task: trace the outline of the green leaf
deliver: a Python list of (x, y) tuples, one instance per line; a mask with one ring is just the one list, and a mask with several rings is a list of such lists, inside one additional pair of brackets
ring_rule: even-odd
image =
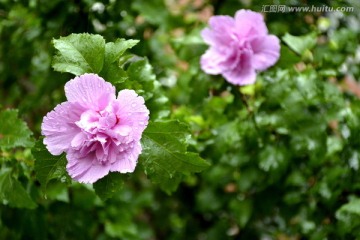
[(336, 212), (336, 218), (340, 220), (347, 221), (347, 220), (352, 214), (357, 216), (360, 217), (360, 199), (358, 198), (353, 198), (347, 203), (341, 206)]
[(1, 125), (0, 123), (0, 148), (6, 149), (10, 148), (19, 147), (33, 147), (33, 142), (30, 137), (32, 133), (27, 126), (25, 122), (18, 118), (18, 111), (13, 109), (8, 109), (0, 112)]
[(37, 179), (39, 180), (42, 186), (43, 190), (45, 193), (48, 182), (53, 179), (57, 179), (61, 178), (69, 181), (70, 179), (66, 171), (66, 165), (67, 161), (66, 157), (64, 153), (58, 156), (55, 156), (48, 152), (41, 139), (36, 142), (35, 146), (32, 150), (33, 155), (35, 158), (35, 170)]
[(127, 70), (127, 73), (130, 80), (134, 83), (136, 83), (141, 84), (141, 88), (137, 88), (137, 92), (142, 95), (145, 99), (147, 99), (153, 96), (154, 85), (154, 81), (156, 81), (156, 77), (154, 73), (153, 74), (153, 69), (147, 59), (143, 59), (132, 63)]
[(127, 175), (119, 173), (113, 172), (112, 172), (108, 174), (108, 175), (94, 183), (93, 186), (96, 193), (102, 200), (105, 200), (112, 197), (113, 195), (117, 193), (122, 189), (124, 182), (125, 178), (127, 178)]
[(104, 68), (99, 75), (105, 79), (107, 79), (105, 80), (114, 84), (122, 83), (128, 79), (126, 72), (115, 63), (111, 63), (113, 64), (110, 64), (105, 67)]
[(68, 72), (76, 75), (80, 75), (86, 73), (98, 73), (102, 70), (104, 61), (105, 51), (105, 41), (103, 36), (84, 33), (85, 34), (72, 34), (66, 37), (62, 37), (59, 39), (54, 39), (53, 42), (54, 46), (58, 51), (57, 55), (54, 58), (52, 65), (55, 70), (61, 72)]
[(105, 48), (105, 58), (104, 63), (105, 67), (109, 64), (113, 63), (119, 60), (119, 58), (123, 55), (126, 50), (131, 48), (135, 46), (139, 41), (140, 40), (135, 40), (129, 39), (131, 40), (119, 39), (118, 39), (114, 42), (112, 42), (106, 43)]
[(240, 227), (244, 227), (250, 219), (253, 212), (253, 206), (252, 201), (248, 200), (239, 201), (238, 199), (234, 199), (230, 202), (230, 206), (231, 212), (233, 212), (235, 216), (235, 219), (240, 226)]
[(8, 203), (11, 207), (22, 208), (27, 208), (32, 209), (37, 207), (36, 203), (34, 202), (26, 191), (18, 180), (14, 178), (11, 174), (11, 170), (9, 169), (3, 169), (0, 173), (0, 199), (4, 202), (8, 202)]
[(286, 157), (285, 156), (285, 151), (286, 150), (281, 147), (276, 147), (269, 145), (268, 147), (267, 145), (263, 151), (261, 151), (260, 156), (259, 167), (263, 170), (267, 172), (268, 171), (275, 170), (281, 167), (285, 164)]
[(167, 19), (169, 14), (163, 0), (158, 0), (149, 1), (143, 0), (139, 0), (137, 1), (133, 1), (132, 4), (132, 8), (136, 10), (141, 13), (141, 14), (145, 19), (147, 21), (152, 24), (158, 24), (161, 26), (167, 25), (168, 23)]
[(141, 156), (142, 158), (141, 162), (145, 171), (154, 182), (159, 184), (165, 191), (169, 192), (175, 190), (175, 186), (167, 182), (174, 180), (175, 178), (178, 183), (180, 178), (179, 174), (187, 174), (195, 172), (199, 172), (209, 167), (209, 163), (202, 159), (196, 153), (186, 152), (187, 144), (187, 139), (189, 135), (189, 131), (187, 125), (184, 124), (177, 121), (169, 121), (165, 122), (153, 122), (149, 124), (143, 134), (142, 139), (143, 152)]
[(293, 36), (288, 33), (286, 33), (282, 38), (282, 39), (292, 50), (300, 55), (303, 55), (307, 50), (311, 50), (316, 44), (316, 39), (317, 41), (316, 35), (315, 33), (311, 33), (303, 36)]
[(122, 69), (119, 63), (120, 59), (126, 50), (131, 48), (137, 44), (140, 40), (132, 40), (118, 39), (114, 42), (110, 42), (105, 44), (105, 53), (104, 66), (100, 74), (105, 79), (110, 82), (116, 84), (114, 83), (119, 83), (123, 82), (128, 79), (126, 72)]

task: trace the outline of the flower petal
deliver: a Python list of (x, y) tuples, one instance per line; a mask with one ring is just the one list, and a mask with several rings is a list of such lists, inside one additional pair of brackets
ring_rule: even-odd
[(229, 71), (223, 73), (224, 78), (229, 82), (235, 85), (245, 85), (252, 84), (255, 82), (256, 78), (256, 71), (252, 68), (244, 68), (242, 69), (236, 69)]
[(268, 30), (263, 17), (260, 13), (254, 12), (250, 10), (246, 10), (242, 9), (242, 10), (237, 11), (235, 15), (235, 20), (236, 30), (240, 37), (251, 37), (255, 35), (266, 35), (268, 32)]
[(79, 120), (81, 114), (84, 110), (80, 105), (68, 102), (64, 102), (64, 103), (57, 105), (54, 110), (48, 113), (43, 119), (42, 126), (41, 124), (42, 133), (45, 137), (43, 141), (50, 153), (54, 155), (59, 155), (63, 152), (68, 150), (74, 137), (81, 131), (74, 123)]
[(124, 89), (120, 91), (115, 105), (114, 110), (116, 114), (119, 118), (119, 126), (125, 125), (133, 128), (131, 134), (133, 140), (139, 141), (142, 133), (146, 127), (148, 123), (149, 117), (149, 111), (145, 105), (145, 101), (144, 101), (143, 97), (137, 95), (136, 91)]
[(228, 16), (214, 16), (210, 18), (209, 23), (210, 28), (205, 28), (201, 33), (201, 35), (206, 43), (210, 45), (225, 45), (229, 43), (232, 39), (232, 34), (235, 24), (234, 19)]
[(93, 183), (102, 178), (109, 173), (110, 168), (110, 164), (103, 165), (98, 161), (94, 152), (89, 154), (84, 157), (79, 157), (76, 151), (70, 151), (67, 155), (68, 163), (66, 167), (68, 172), (71, 177), (79, 182), (84, 183)]
[(122, 154), (118, 155), (117, 159), (111, 166), (110, 171), (116, 171), (121, 173), (125, 173), (132, 172), (134, 171), (137, 164), (137, 161), (138, 157), (142, 150), (140, 142), (136, 142), (133, 147)]
[(269, 36), (265, 36), (253, 39), (251, 42), (252, 49), (254, 53), (252, 61), (253, 61), (252, 66), (257, 70), (258, 70), (262, 71), (275, 64), (279, 58), (280, 54), (280, 42), (278, 38), (276, 36), (272, 35), (267, 35)]
[(214, 75), (219, 74), (223, 71), (222, 65), (220, 65), (220, 62), (223, 61), (223, 55), (218, 54), (218, 51), (215, 50), (217, 49), (211, 48), (207, 50), (204, 55), (201, 56), (200, 62), (201, 68), (205, 73)]
[(65, 93), (67, 98), (69, 102), (77, 102), (83, 107), (97, 111), (103, 110), (109, 103), (113, 99), (115, 99), (115, 88), (111, 84), (107, 82), (96, 74), (86, 74), (76, 77), (68, 82), (65, 86)]

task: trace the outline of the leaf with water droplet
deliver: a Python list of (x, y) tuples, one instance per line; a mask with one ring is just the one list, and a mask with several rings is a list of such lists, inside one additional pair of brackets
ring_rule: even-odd
[(162, 189), (169, 193), (175, 190), (177, 186), (181, 181), (184, 175), (202, 171), (211, 165), (203, 159), (197, 153), (187, 152), (187, 142), (189, 134), (189, 129), (187, 125), (178, 121), (165, 121), (163, 122), (150, 122), (144, 132), (141, 140), (143, 149), (140, 162), (143, 167), (152, 181), (160, 185)]
[(57, 71), (62, 72), (66, 72), (71, 73), (75, 75), (80, 75), (86, 73), (98, 73), (102, 70), (104, 62), (105, 52), (105, 42), (104, 38), (100, 35), (91, 34), (85, 33), (80, 34), (72, 34), (68, 36), (53, 40), (53, 46), (57, 49), (57, 53), (53, 60), (52, 67)]
[(121, 190), (123, 186), (125, 181), (128, 177), (128, 175), (119, 173), (117, 172), (111, 172), (106, 176), (93, 184), (93, 187), (97, 195), (103, 200), (105, 200), (112, 197)]
[(58, 156), (55, 156), (49, 153), (42, 141), (42, 139), (39, 139), (32, 150), (35, 160), (35, 170), (36, 176), (40, 183), (43, 191), (45, 192), (48, 184), (50, 180), (55, 179), (59, 179), (60, 181), (69, 182), (71, 181), (67, 173), (66, 168), (67, 159), (64, 153)]

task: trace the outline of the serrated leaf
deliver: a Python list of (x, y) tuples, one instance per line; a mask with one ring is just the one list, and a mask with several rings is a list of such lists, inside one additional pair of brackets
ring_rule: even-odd
[(153, 69), (147, 59), (141, 59), (141, 60), (131, 63), (126, 72), (130, 81), (127, 83), (132, 85), (131, 89), (134, 89), (146, 99), (152, 98), (153, 94), (154, 86), (154, 82), (156, 78), (155, 74), (153, 73)]
[(275, 170), (279, 168), (283, 165), (284, 165), (285, 159), (286, 161), (285, 156), (284, 149), (280, 147), (275, 147), (268, 145), (262, 152), (261, 150), (260, 156), (259, 167), (263, 170), (267, 172), (268, 171)]
[(132, 40), (118, 39), (114, 42), (106, 43), (105, 47), (105, 51), (104, 66), (100, 74), (105, 79), (113, 84), (117, 83), (121, 83), (128, 79), (126, 72), (120, 67), (119, 63), (120, 59), (126, 50), (131, 48), (137, 44), (140, 40)]
[(9, 169), (3, 169), (0, 173), (0, 200), (3, 201), (8, 202), (9, 205), (13, 207), (20, 208), (27, 208), (32, 209), (37, 207), (36, 203), (34, 202), (26, 191), (18, 180), (11, 175), (11, 170)]
[(115, 194), (119, 192), (122, 188), (124, 183), (124, 181), (127, 177), (127, 175), (115, 172), (111, 172), (106, 176), (93, 184), (93, 187), (97, 195), (103, 200), (110, 198)]
[(86, 73), (98, 73), (102, 70), (104, 62), (105, 50), (105, 41), (103, 37), (99, 35), (96, 35), (84, 33), (82, 34), (72, 34), (66, 37), (62, 37), (59, 39), (54, 39), (53, 42), (54, 46), (58, 51), (57, 55), (54, 57), (52, 65), (55, 70), (61, 72), (66, 72), (71, 73), (76, 75), (80, 75)]
[(307, 35), (301, 36), (293, 36), (288, 33), (286, 33), (282, 38), (283, 41), (295, 52), (301, 55), (303, 55), (307, 50), (311, 50), (316, 44), (316, 35), (315, 33), (311, 33)]
[(154, 182), (159, 183), (164, 190), (169, 192), (175, 190), (176, 186), (168, 183), (174, 180), (178, 183), (182, 174), (187, 174), (195, 172), (199, 172), (207, 168), (210, 165), (206, 161), (199, 157), (197, 153), (186, 152), (187, 144), (187, 138), (189, 135), (189, 131), (187, 126), (177, 121), (169, 121), (165, 122), (151, 122), (143, 133), (142, 140), (143, 152), (141, 156), (142, 158), (141, 162), (145, 171)]
[(123, 55), (126, 50), (131, 48), (135, 46), (139, 41), (140, 40), (135, 40), (129, 39), (131, 40), (119, 39), (118, 39), (114, 42), (112, 42), (106, 43), (105, 48), (105, 60), (104, 65), (106, 66), (119, 60), (119, 58)]
[(126, 72), (115, 63), (111, 63), (113, 64), (109, 64), (107, 67), (103, 69), (99, 75), (105, 79), (107, 79), (105, 80), (114, 84), (122, 83), (128, 79)]
[(38, 140), (35, 145), (35, 146), (32, 150), (33, 155), (35, 159), (35, 168), (36, 176), (42, 186), (44, 193), (48, 184), (50, 180), (55, 179), (64, 178), (68, 181), (70, 178), (66, 171), (66, 166), (67, 160), (65, 154), (62, 154), (58, 156), (55, 156), (48, 152), (42, 141), (43, 140)]
[(30, 137), (32, 133), (27, 126), (25, 122), (18, 118), (18, 111), (14, 109), (8, 109), (0, 112), (1, 125), (0, 123), (0, 148), (7, 149), (17, 147), (32, 147), (34, 143)]

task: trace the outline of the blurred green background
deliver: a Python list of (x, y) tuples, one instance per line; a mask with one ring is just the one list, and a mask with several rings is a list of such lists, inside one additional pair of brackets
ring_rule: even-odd
[[(360, 186), (359, 167), (360, 145), (360, 4), (358, 0), (335, 1), (203, 0), (138, 0), (130, 1), (112, 0), (100, 2), (89, 0), (50, 1), (42, 0), (0, 0), (0, 105), (2, 109), (15, 108), (31, 130), (35, 139), (39, 138), (41, 121), (44, 115), (65, 99), (63, 86), (73, 75), (53, 71), (51, 63), (55, 50), (52, 45), (52, 39), (83, 32), (100, 34), (109, 42), (118, 38), (139, 39), (140, 43), (130, 50), (136, 55), (148, 58), (167, 99), (166, 105), (169, 109), (166, 117), (185, 121), (190, 125), (193, 137), (189, 147), (213, 165), (201, 174), (189, 175), (170, 196), (147, 179), (146, 175), (137, 169), (115, 197), (104, 202), (96, 196), (91, 185), (53, 181), (48, 185), (45, 197), (34, 174), (34, 159), (29, 148), (1, 149), (0, 165), (3, 172), (10, 167), (38, 207), (32, 209), (10, 205), (3, 199), (0, 208), (0, 239), (242, 239), (276, 239), (280, 240), (307, 239), (360, 239)], [(255, 85), (239, 88), (229, 85), (219, 76), (208, 76), (199, 69), (199, 58), (207, 48), (199, 35), (211, 15), (234, 15), (237, 10), (245, 8), (260, 12), (265, 5), (351, 7), (354, 11), (324, 12), (263, 12), (270, 33), (278, 36), (282, 41), (281, 57), (278, 63), (266, 72), (259, 74)], [(6, 182), (3, 177), (0, 181), (0, 189), (4, 192)]]

